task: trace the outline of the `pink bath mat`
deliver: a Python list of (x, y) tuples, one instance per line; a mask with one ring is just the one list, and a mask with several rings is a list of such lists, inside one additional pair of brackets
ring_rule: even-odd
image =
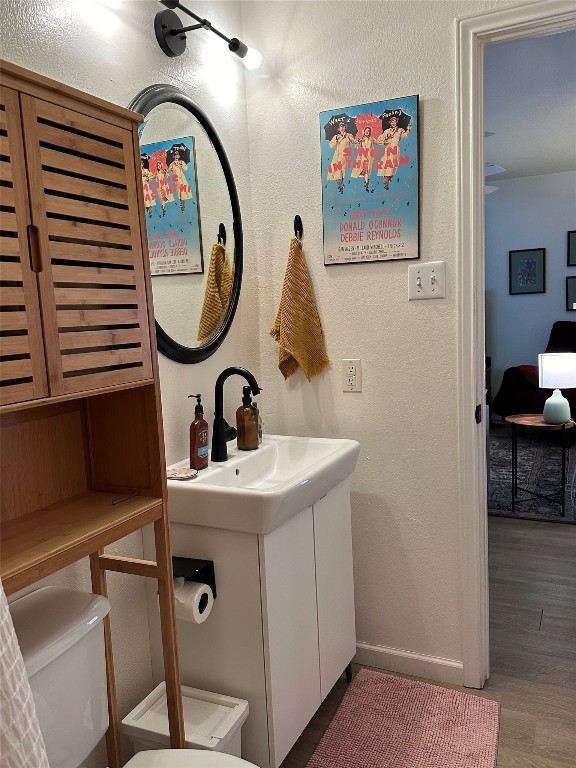
[(433, 685), (362, 669), (353, 679), (336, 714), (309, 762), (307, 768), (494, 768), (496, 761), (499, 707), (497, 702)]

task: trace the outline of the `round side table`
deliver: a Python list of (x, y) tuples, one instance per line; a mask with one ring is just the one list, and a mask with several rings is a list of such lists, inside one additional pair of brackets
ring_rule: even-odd
[[(518, 414), (505, 417), (505, 421), (512, 425), (512, 513), (515, 509), (515, 504), (531, 500), (535, 498), (548, 499), (553, 502), (561, 504), (561, 516), (565, 517), (566, 460), (568, 449), (568, 430), (575, 426), (575, 422), (571, 420), (563, 424), (556, 425), (545, 422), (542, 414)], [(562, 456), (561, 479), (561, 488), (553, 493), (544, 495), (518, 486), (517, 473), (517, 439), (519, 427), (525, 427), (542, 431), (562, 431)], [(518, 491), (530, 494), (529, 498), (517, 499)]]

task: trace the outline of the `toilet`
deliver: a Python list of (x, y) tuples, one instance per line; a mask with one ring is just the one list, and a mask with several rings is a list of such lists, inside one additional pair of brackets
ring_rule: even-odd
[[(108, 727), (106, 672), (104, 648), (103, 620), (111, 607), (104, 596), (47, 586), (12, 601), (10, 611), (32, 691), (41, 731), (44, 738), (50, 768), (79, 768), (105, 734)], [(249, 768), (255, 765), (240, 758), (220, 752), (193, 749), (179, 750), (162, 749), (138, 753), (125, 764), (125, 768)]]

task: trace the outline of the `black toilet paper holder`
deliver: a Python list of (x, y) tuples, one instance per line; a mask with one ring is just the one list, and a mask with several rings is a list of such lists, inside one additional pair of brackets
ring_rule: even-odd
[(211, 587), (214, 599), (217, 597), (214, 564), (213, 560), (207, 560), (172, 556), (172, 569), (174, 578), (184, 577), (185, 581), (192, 581), (205, 584)]

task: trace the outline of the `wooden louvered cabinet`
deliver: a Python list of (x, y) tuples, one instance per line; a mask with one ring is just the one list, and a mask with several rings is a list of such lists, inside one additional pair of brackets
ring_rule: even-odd
[(26, 176), (18, 93), (0, 85), (0, 333), (0, 404), (45, 397), (48, 393), (37, 281), (30, 262), (28, 238), (30, 223), (30, 209)]
[(5, 77), (1, 90), (2, 138), (1, 186), (2, 236), (0, 258), (2, 289), (2, 341), (0, 353), (0, 400), (3, 404), (46, 395), (60, 395), (151, 378), (152, 373), (142, 252), (142, 240), (132, 124), (128, 120), (111, 122), (103, 112), (97, 117), (79, 112), (80, 105), (64, 105), (8, 87)]
[[(107, 595), (106, 570), (157, 579), (172, 747), (184, 747), (182, 709), (175, 627), (164, 453), (153, 315), (139, 163), (138, 115), (8, 63), (0, 61), (0, 579), (9, 595), (84, 557), (89, 557), (93, 591)], [(104, 548), (151, 523), (155, 528), (156, 562), (107, 554)], [(107, 740), (109, 766), (122, 766), (109, 617), (105, 625), (110, 724)]]

